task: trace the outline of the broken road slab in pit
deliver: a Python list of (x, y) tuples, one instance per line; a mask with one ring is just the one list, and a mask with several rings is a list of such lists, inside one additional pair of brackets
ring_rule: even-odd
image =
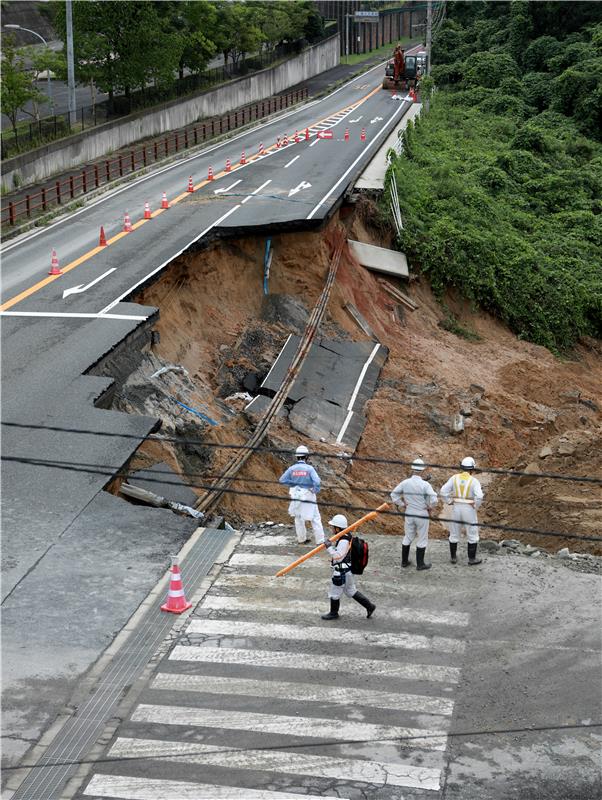
[(130, 484), (147, 490), (164, 497), (168, 500), (188, 506), (193, 506), (197, 498), (196, 494), (166, 462), (160, 462), (151, 467), (138, 470), (130, 475), (128, 480)]
[[(322, 339), (312, 345), (286, 400), (294, 405), (289, 414), (290, 423), (296, 430), (316, 439), (324, 438), (328, 441), (342, 443), (347, 447), (356, 448), (366, 423), (363, 412), (364, 405), (372, 396), (380, 373), (388, 354), (387, 348), (372, 341), (353, 342), (349, 341), (338, 342)], [(261, 386), (261, 395), (253, 400), (244, 411), (252, 415), (263, 412), (267, 406), (266, 396), (273, 397), (284, 380), (301, 340), (298, 336), (290, 335)]]

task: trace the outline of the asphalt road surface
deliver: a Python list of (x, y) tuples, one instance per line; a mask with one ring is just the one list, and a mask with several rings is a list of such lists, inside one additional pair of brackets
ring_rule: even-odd
[(291, 528), (275, 527), (247, 533), (161, 661), (140, 686), (109, 744), (96, 748), (78, 799), (123, 798), (129, 800), (297, 800), (302, 797), (371, 800), (592, 800), (600, 795), (600, 726), (598, 701), (600, 632), (598, 611), (590, 606), (588, 595), (599, 588), (599, 577), (570, 571), (563, 565), (504, 554), (489, 557), (479, 568), (467, 568), (464, 544), (456, 567), (449, 563), (447, 543), (431, 543), (432, 571), (400, 570), (399, 540), (377, 535), (378, 523), (365, 528), (371, 549), (370, 564), (356, 584), (378, 607), (369, 621), (358, 604), (343, 596), (339, 621), (326, 623), (319, 617), (328, 607), (329, 566), (323, 556), (315, 557), (284, 578), (273, 574), (302, 554)]
[[(169, 553), (190, 534), (190, 523), (169, 514), (169, 536), (165, 533), (166, 512), (149, 512), (144, 520), (138, 509), (103, 492), (109, 476), (125, 464), (143, 437), (154, 429), (156, 420), (95, 407), (116, 378), (113, 351), (124, 340), (133, 359), (139, 350), (135, 338), (152, 325), (156, 310), (127, 302), (138, 287), (155, 278), (174, 257), (213, 235), (320, 225), (411, 103), (380, 89), (381, 67), (355, 79), (324, 98), (127, 183), (64, 218), (11, 241), (2, 248), (2, 446), (3, 735), (4, 764), (16, 764), (65, 705), (78, 678), (95, 661), (169, 563)], [(51, 249), (56, 249), (63, 275), (49, 276)], [(96, 248), (101, 225), (110, 243), (106, 248)], [(134, 231), (123, 234), (124, 212), (130, 213)], [(144, 203), (149, 201), (154, 218), (143, 221)], [(160, 210), (162, 192), (166, 192), (171, 208)], [(289, 135), (289, 145), (276, 148), (276, 139)], [(291, 141), (308, 127), (310, 138)], [(69, 433), (64, 428), (93, 431), (89, 434)], [(191, 175), (197, 191), (185, 191)], [(206, 181), (211, 166), (216, 180)], [(123, 593), (113, 585), (125, 581)], [(317, 138), (329, 130), (333, 138)], [(243, 149), (248, 163), (240, 164)], [(140, 576), (131, 582), (132, 569)]]

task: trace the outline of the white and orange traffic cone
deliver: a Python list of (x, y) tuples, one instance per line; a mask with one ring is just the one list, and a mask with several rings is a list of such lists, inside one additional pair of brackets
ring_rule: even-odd
[(288, 137), (289, 136), (285, 134), (285, 135), (283, 138), (283, 143), (282, 141), (283, 146), (288, 146), (289, 142)]
[(345, 130), (344, 137), (344, 141), (348, 142), (350, 137), (349, 134), (349, 130), (347, 127)]
[(105, 234), (104, 228), (102, 225), (100, 228), (99, 244), (98, 247), (103, 247), (107, 246), (107, 242)]
[(299, 136), (298, 131), (295, 131), (294, 139), (295, 143), (298, 143), (300, 140)]
[(309, 128), (306, 128), (305, 133), (305, 139), (307, 142), (310, 138)]
[(194, 186), (192, 176), (190, 176), (188, 181), (187, 192), (189, 193), (193, 193), (194, 191)]
[(132, 230), (132, 225), (130, 217), (128, 212), (126, 212), (124, 218), (124, 224), (123, 231), (127, 233), (131, 232)]
[(258, 152), (260, 156), (265, 154), (265, 149), (263, 143), (264, 142), (260, 142)]
[(230, 172), (231, 170), (231, 162), (229, 158), (226, 159), (225, 170), (226, 172)]
[(363, 128), (361, 129), (360, 140), (362, 141), (366, 141), (366, 132), (365, 128)]
[(276, 147), (279, 148), (281, 147), (281, 142), (280, 137), (277, 137), (276, 143)]
[(246, 164), (246, 161), (245, 150), (243, 150), (241, 155), (240, 164), (242, 165)]
[(192, 606), (192, 603), (188, 602), (185, 597), (179, 565), (179, 559), (176, 557), (172, 557), (172, 562), (170, 583), (168, 591), (167, 601), (161, 606), (161, 610), (177, 614), (184, 612)]
[(164, 209), (168, 209), (169, 205), (167, 197), (166, 192), (162, 192), (161, 208)]
[(144, 219), (152, 219), (152, 216), (149, 204), (148, 202), (145, 202), (144, 209)]
[(52, 249), (51, 254), (51, 267), (48, 274), (51, 275), (61, 275), (62, 273), (61, 268), (60, 270), (59, 264), (58, 257), (55, 249)]
[(209, 181), (213, 181), (214, 177), (212, 167), (213, 166), (209, 166), (208, 171), (208, 175), (207, 180)]

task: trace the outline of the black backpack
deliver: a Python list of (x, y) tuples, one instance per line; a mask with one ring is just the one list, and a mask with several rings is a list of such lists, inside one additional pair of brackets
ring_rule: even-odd
[(351, 540), (351, 570), (352, 574), (357, 575), (363, 574), (364, 570), (368, 563), (369, 557), (369, 551), (368, 542), (357, 536), (353, 536)]

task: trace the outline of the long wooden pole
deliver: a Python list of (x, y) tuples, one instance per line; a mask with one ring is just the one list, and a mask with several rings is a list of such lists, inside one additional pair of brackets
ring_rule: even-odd
[[(365, 515), (334, 536), (330, 537), (331, 541), (335, 542), (350, 531), (354, 530), (363, 524), (375, 518), (379, 513), (388, 509), (388, 503), (384, 503), (375, 510)], [(276, 573), (276, 577), (280, 577), (285, 575), (304, 562), (326, 548), (325, 544), (321, 544), (316, 547), (295, 561), (280, 570)]]

